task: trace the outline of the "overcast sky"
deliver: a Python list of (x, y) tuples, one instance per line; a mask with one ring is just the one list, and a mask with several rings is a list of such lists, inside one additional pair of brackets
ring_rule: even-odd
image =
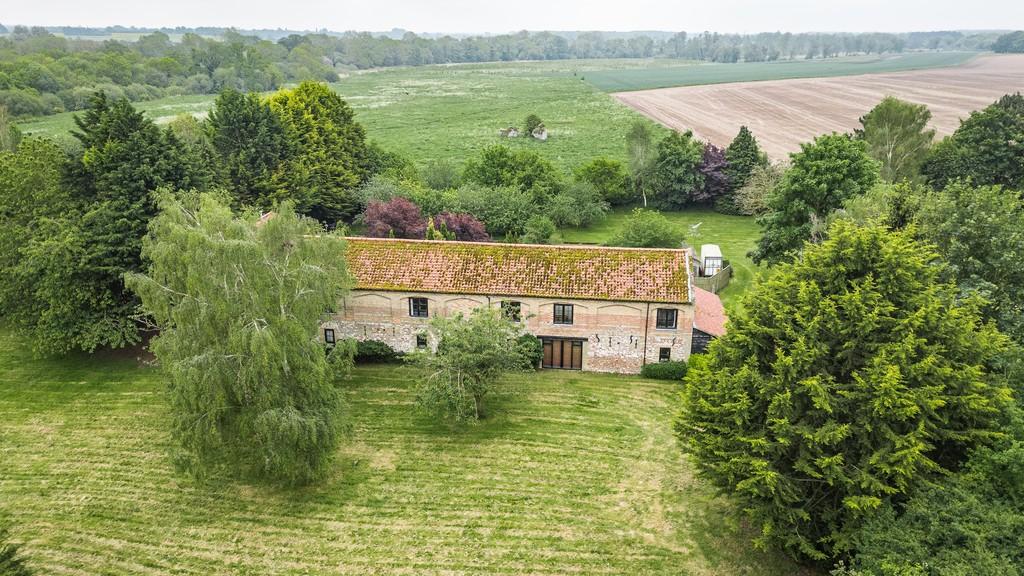
[(269, 28), (383, 31), (396, 27), (421, 32), (505, 32), (519, 30), (670, 30), (736, 32), (781, 31), (885, 31), (1024, 28), (1024, 0), (570, 0), (358, 0), (3, 0), (0, 10), (0, 24), (107, 26), (116, 24), (152, 27), (173, 26), (232, 26), (240, 28)]

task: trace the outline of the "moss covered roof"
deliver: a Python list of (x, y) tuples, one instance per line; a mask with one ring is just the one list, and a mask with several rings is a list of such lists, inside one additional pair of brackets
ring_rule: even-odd
[(350, 237), (347, 252), (350, 269), (357, 281), (356, 289), (422, 292), (645, 302), (685, 303), (690, 301), (688, 281), (688, 251), (679, 249), (649, 249), (513, 244), (366, 238)]

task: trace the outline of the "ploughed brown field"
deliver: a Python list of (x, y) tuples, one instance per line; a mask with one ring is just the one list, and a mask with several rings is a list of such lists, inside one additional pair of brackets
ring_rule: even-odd
[(782, 159), (799, 148), (799, 144), (824, 133), (850, 131), (859, 126), (858, 119), (887, 95), (928, 106), (933, 116), (931, 124), (941, 136), (952, 133), (971, 111), (983, 108), (1005, 94), (1024, 90), (1024, 55), (983, 55), (957, 67), (904, 72), (825, 78), (760, 81), (657, 89), (617, 93), (613, 97), (668, 127), (679, 130), (691, 130), (700, 138), (721, 146), (727, 145), (742, 125), (748, 125), (763, 148), (773, 159)]

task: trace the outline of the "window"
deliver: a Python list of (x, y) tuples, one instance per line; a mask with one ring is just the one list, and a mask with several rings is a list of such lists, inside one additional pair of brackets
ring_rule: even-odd
[(416, 347), (419, 349), (427, 349), (427, 338), (426, 334), (416, 334)]
[(660, 347), (659, 350), (659, 362), (669, 362), (671, 359), (671, 348), (667, 347)]
[(562, 324), (569, 325), (573, 324), (573, 304), (554, 304), (553, 309), (553, 322), (556, 324)]
[(324, 329), (324, 339), (325, 343), (329, 344), (333, 344), (336, 342), (334, 329), (326, 328), (328, 329)]
[(656, 329), (677, 329), (677, 310), (673, 309), (657, 309), (656, 324)]
[(424, 318), (428, 317), (428, 302), (427, 298), (409, 298), (410, 317), (415, 317)]
[(521, 303), (517, 301), (501, 301), (501, 309), (503, 316), (514, 322), (521, 322)]

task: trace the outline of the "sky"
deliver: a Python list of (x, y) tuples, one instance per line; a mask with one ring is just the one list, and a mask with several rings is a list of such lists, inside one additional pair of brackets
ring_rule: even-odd
[(149, 27), (200, 26), (228, 26), (245, 29), (266, 28), (385, 31), (397, 27), (417, 32), (498, 33), (521, 30), (596, 30), (617, 31), (644, 30), (740, 32), (781, 31), (797, 32), (814, 31), (893, 31), (975, 29), (1024, 29), (1024, 0), (556, 0), (427, 0), (24, 0), (3, 0), (0, 10), (0, 24), (103, 26), (116, 25)]

